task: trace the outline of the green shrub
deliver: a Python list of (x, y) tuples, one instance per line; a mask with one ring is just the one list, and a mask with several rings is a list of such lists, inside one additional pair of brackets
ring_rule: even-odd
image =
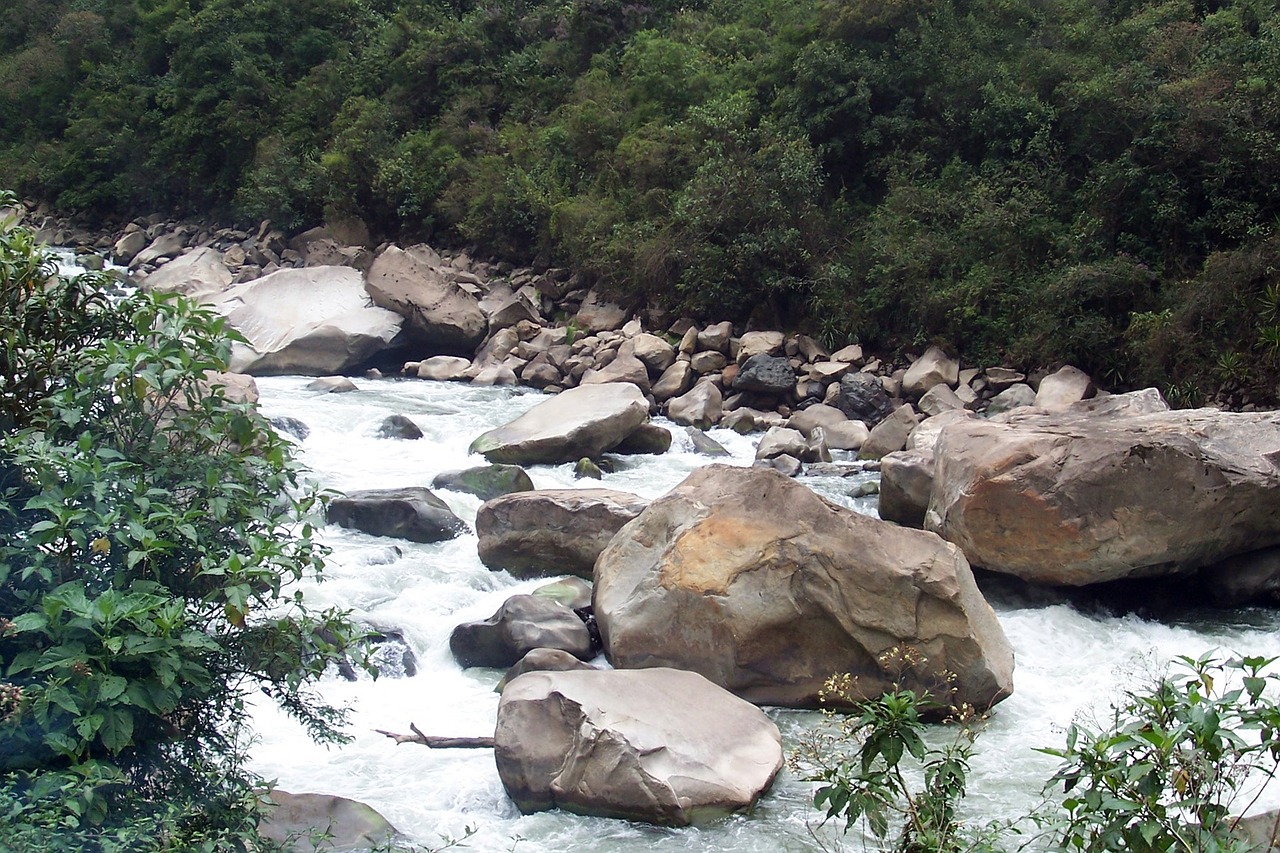
[(285, 443), (251, 404), (232, 400), (216, 380), (236, 336), (220, 318), (181, 299), (142, 294), (110, 300), (101, 277), (59, 278), (24, 230), (0, 231), (0, 412), (4, 413), (0, 443), (0, 803), (15, 831), (5, 840), (33, 837), (50, 821), (85, 850), (184, 848), (223, 844), (241, 848), (255, 833), (257, 780), (244, 768), (246, 692), (260, 687), (322, 739), (339, 740), (342, 713), (317, 701), (307, 689), (353, 632), (339, 613), (310, 613), (288, 584), (321, 569), (325, 551), (312, 538), (311, 519), (320, 499), (301, 482)]

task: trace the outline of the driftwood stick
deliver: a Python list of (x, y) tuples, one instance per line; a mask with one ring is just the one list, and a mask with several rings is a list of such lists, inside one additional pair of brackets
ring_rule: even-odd
[(460, 748), (493, 748), (495, 740), (491, 737), (463, 737), (429, 736), (424, 734), (412, 721), (409, 726), (413, 734), (409, 735), (401, 734), (379, 729), (375, 731), (394, 740), (397, 745), (408, 743), (418, 744), (437, 749)]

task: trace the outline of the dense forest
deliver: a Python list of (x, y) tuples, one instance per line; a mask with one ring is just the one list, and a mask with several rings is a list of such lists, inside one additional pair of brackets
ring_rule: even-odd
[(99, 221), (153, 211), (305, 227), (329, 217), (359, 216), (380, 236), (471, 246), (496, 259), (571, 267), (617, 293), (697, 314), (799, 328), (888, 350), (939, 342), (976, 361), (1024, 366), (1071, 361), (1113, 387), (1157, 382), (1178, 401), (1274, 402), (1280, 363), (1280, 16), (1271, 0), (542, 0), (14, 0), (0, 23), (0, 184)]

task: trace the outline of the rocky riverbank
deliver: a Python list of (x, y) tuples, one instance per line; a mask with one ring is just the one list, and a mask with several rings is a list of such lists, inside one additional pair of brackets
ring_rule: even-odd
[[(126, 268), (131, 281), (146, 289), (186, 293), (222, 311), (249, 342), (233, 353), (232, 369), (249, 374), (358, 374), (369, 371), (484, 385), (526, 385), (552, 393), (588, 386), (633, 386), (624, 420), (595, 418), (585, 396), (562, 401), (584, 425), (566, 426), (555, 448), (500, 450), (494, 437), (479, 438), (475, 449), (496, 462), (570, 461), (618, 449), (659, 453), (671, 440), (644, 423), (644, 408), (696, 431), (719, 427), (760, 435), (756, 461), (792, 476), (842, 450), (882, 466), (880, 515), (905, 526), (926, 527), (961, 545), (975, 565), (1038, 582), (1076, 586), (1163, 575), (1183, 578), (1209, 568), (1221, 579), (1213, 599), (1228, 604), (1271, 596), (1280, 530), (1234, 504), (1248, 490), (1247, 505), (1265, 505), (1277, 486), (1275, 414), (1173, 413), (1154, 389), (1113, 398), (1071, 365), (1029, 376), (1001, 366), (973, 367), (935, 348), (898, 360), (865, 352), (856, 342), (831, 349), (809, 336), (668, 317), (660, 308), (613, 303), (568, 270), (514, 268), (424, 246), (373, 245), (361, 223), (335, 223), (289, 236), (265, 221), (251, 231), (144, 217), (111, 232), (93, 233), (28, 208), (26, 220), (48, 242), (74, 246), (93, 268), (95, 255)], [(567, 411), (544, 415), (561, 426), (573, 420)], [(327, 391), (354, 387), (334, 380)]]

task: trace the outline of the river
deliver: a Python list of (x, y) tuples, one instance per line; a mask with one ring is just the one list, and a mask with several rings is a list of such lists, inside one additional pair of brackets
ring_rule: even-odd
[[(327, 701), (352, 707), (352, 744), (328, 749), (311, 743), (301, 728), (260, 697), (253, 703), (257, 740), (250, 748), (252, 769), (287, 790), (337, 794), (368, 802), (416, 842), (430, 847), (473, 828), (467, 849), (535, 853), (558, 851), (800, 851), (842, 840), (809, 805), (812, 787), (787, 770), (753, 813), (699, 828), (675, 830), (553, 812), (522, 817), (505, 796), (489, 750), (434, 751), (415, 745), (397, 746), (374, 729), (408, 732), (410, 722), (432, 735), (491, 735), (498, 698), (493, 690), (499, 671), (459, 669), (448, 653), (448, 633), (460, 622), (489, 616), (509, 594), (530, 590), (545, 581), (518, 581), (479, 563), (474, 534), (430, 546), (380, 538), (329, 526), (322, 535), (333, 551), (324, 583), (304, 587), (311, 605), (346, 607), (363, 623), (402, 631), (417, 660), (417, 676), (348, 682), (335, 675), (319, 685)], [(1176, 655), (1197, 655), (1211, 649), (1280, 656), (1280, 620), (1272, 610), (1201, 611), (1167, 622), (1084, 613), (1066, 605), (995, 599), (993, 603), (1017, 654), (1014, 696), (996, 707), (978, 740), (965, 814), (975, 822), (1021, 816), (1037, 802), (1055, 761), (1032, 750), (1062, 743), (1062, 730), (1076, 714), (1104, 708), (1119, 689)], [(341, 490), (429, 484), (438, 472), (483, 463), (466, 449), (477, 434), (512, 419), (544, 398), (539, 392), (422, 381), (358, 380), (359, 393), (317, 394), (306, 390), (306, 377), (259, 378), (264, 414), (299, 418), (311, 431), (298, 445), (300, 459), (324, 487)], [(628, 457), (602, 481), (575, 481), (570, 466), (536, 466), (529, 471), (537, 488), (608, 487), (656, 498), (711, 458), (695, 454), (678, 426), (676, 444), (667, 455)], [(858, 511), (874, 514), (874, 499), (847, 496), (865, 476), (803, 480), (822, 494)], [(409, 416), (426, 434), (418, 441), (378, 439), (375, 430), (392, 413)], [(771, 710), (788, 746), (820, 717), (812, 712)], [(733, 453), (732, 464), (750, 465), (755, 440), (717, 429), (710, 434)], [(440, 491), (457, 514), (472, 523), (480, 502), (469, 495)], [(842, 842), (851, 849), (862, 846), (852, 835)]]

